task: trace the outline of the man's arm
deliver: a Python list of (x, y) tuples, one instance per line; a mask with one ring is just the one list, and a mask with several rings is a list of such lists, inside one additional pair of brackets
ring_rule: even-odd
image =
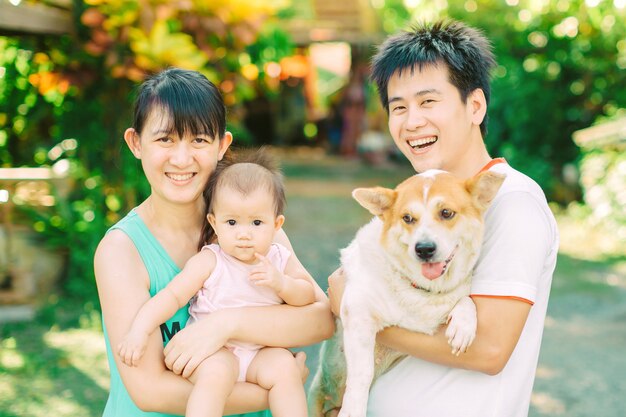
[[(490, 375), (494, 375), (500, 372), (508, 361), (519, 339), (531, 307), (529, 303), (513, 299), (503, 298), (482, 297), (478, 296), (473, 298), (477, 311), (478, 325), (476, 337), (473, 343), (466, 352), (457, 356), (452, 354), (445, 334), (446, 326), (442, 326), (435, 335), (414, 332), (398, 327), (389, 327), (378, 333), (377, 341), (391, 348), (412, 356), (425, 360), (447, 366), (483, 372)], [(329, 295), (333, 312), (339, 316), (341, 299), (345, 285), (345, 276), (342, 270), (338, 269), (329, 278)]]
[(502, 371), (509, 359), (518, 341), (532, 305), (523, 301), (512, 299), (484, 297), (473, 298), (476, 305), (478, 324), (476, 337), (473, 343), (466, 352), (457, 356), (452, 354), (445, 336), (445, 326), (432, 336), (413, 332), (397, 327), (392, 327), (385, 329), (379, 333), (377, 339), (380, 343), (399, 351), (421, 359), (451, 367), (460, 368), (482, 372), (491, 375), (495, 375)]

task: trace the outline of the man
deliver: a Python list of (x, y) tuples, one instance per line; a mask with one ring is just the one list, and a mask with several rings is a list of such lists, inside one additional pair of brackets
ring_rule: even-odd
[[(392, 36), (380, 46), (372, 62), (372, 76), (389, 117), (389, 129), (395, 143), (418, 173), (432, 168), (446, 170), (461, 178), (468, 178), (486, 169), (506, 174), (506, 179), (485, 216), (485, 236), (480, 258), (474, 271), (471, 294), (477, 309), (478, 327), (476, 339), (467, 352), (457, 356), (452, 355), (446, 339), (444, 326), (434, 337), (391, 326), (378, 334), (378, 342), (410, 355), (376, 381), (372, 387), (368, 407), (369, 417), (518, 417), (527, 416), (558, 247), (558, 231), (542, 190), (534, 181), (511, 167), (501, 158), (491, 159), (484, 142), (487, 126), (487, 108), (490, 96), (489, 73), (495, 64), (490, 44), (481, 33), (458, 22), (438, 22)], [(337, 314), (343, 287), (343, 275), (339, 271), (329, 278), (331, 300)]]

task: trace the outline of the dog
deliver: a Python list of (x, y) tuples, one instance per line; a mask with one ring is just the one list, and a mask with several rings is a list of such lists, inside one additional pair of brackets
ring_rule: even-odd
[(446, 333), (453, 355), (465, 352), (475, 337), (477, 322), (475, 305), (469, 296), (472, 271), (479, 255), (483, 232), (483, 215), (502, 184), (504, 175), (487, 171), (463, 182), (445, 171), (430, 170), (406, 179), (393, 190), (380, 187), (355, 189), (352, 194), (359, 204), (376, 216), (358, 231), (355, 238), (341, 253), (340, 257), (346, 280), (336, 334), (322, 345), (319, 366), (309, 392), (309, 417), (326, 416), (332, 410), (341, 407), (339, 417), (365, 417), (370, 386), (374, 380), (405, 356), (375, 342), (377, 332), (389, 326), (399, 326), (413, 331), (432, 334), (444, 323), (448, 323)]

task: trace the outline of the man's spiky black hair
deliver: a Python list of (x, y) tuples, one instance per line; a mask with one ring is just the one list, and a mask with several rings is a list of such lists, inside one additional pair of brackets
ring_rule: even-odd
[[(390, 37), (381, 45), (372, 60), (371, 80), (376, 83), (383, 107), (388, 111), (388, 94), (387, 89), (390, 78), (397, 72), (420, 70), (425, 66), (445, 64), (448, 68), (450, 81), (459, 91), (464, 102), (470, 93), (478, 88), (482, 89), (488, 105), (490, 97), (490, 71), (496, 64), (491, 45), (480, 31), (455, 21), (439, 21), (434, 23), (415, 26), (411, 29)], [(480, 126), (482, 134), (486, 135), (487, 115)]]

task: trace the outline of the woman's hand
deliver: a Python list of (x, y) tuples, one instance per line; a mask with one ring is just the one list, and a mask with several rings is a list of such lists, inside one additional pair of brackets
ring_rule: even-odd
[(190, 376), (201, 362), (224, 346), (231, 337), (233, 320), (226, 318), (228, 316), (222, 310), (213, 313), (192, 324), (188, 325), (173, 337), (164, 349), (165, 361), (166, 366), (175, 373), (186, 378)]
[(327, 292), (330, 302), (332, 311), (334, 315), (338, 317), (340, 314), (341, 301), (344, 293), (346, 276), (344, 271), (341, 267), (336, 270), (329, 276), (328, 281), (329, 286)]

